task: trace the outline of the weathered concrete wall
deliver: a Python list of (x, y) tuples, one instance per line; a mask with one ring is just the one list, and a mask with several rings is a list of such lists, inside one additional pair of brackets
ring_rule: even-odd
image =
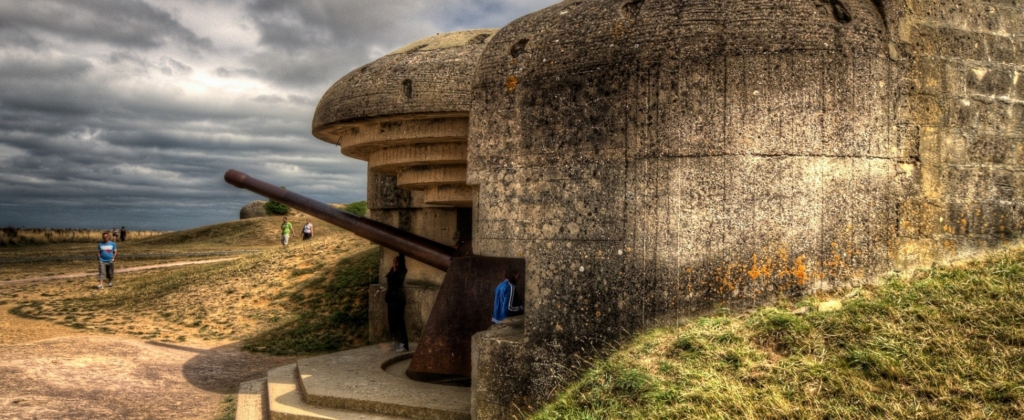
[(520, 377), (520, 372), (529, 371), (532, 358), (525, 350), (525, 338), (521, 320), (510, 319), (514, 323), (502, 325), (473, 335), (472, 354), (473, 371), (476, 378), (487, 378), (491, 380), (473, 380), (472, 386), (471, 412), (475, 419), (490, 419), (516, 417), (520, 414), (532, 411), (533, 391), (531, 382)]
[(886, 0), (883, 5), (891, 29), (890, 54), (894, 63), (898, 100), (894, 113), (894, 124), (898, 129), (901, 153), (913, 176), (913, 188), (900, 210), (899, 247), (895, 262), (900, 269), (913, 267), (993, 249), (1018, 240), (1024, 228), (1024, 63), (1024, 3), (1019, 0), (954, 0), (950, 1)]
[[(895, 249), (898, 200), (910, 179), (903, 171), (889, 112), (894, 103), (884, 21), (869, 0), (844, 1), (847, 16), (818, 1), (594, 1), (565, 2), (513, 22), (496, 34), (481, 56), (470, 121), (468, 178), (479, 187), (475, 208), (474, 247), (478, 254), (526, 258), (528, 283), (524, 346), (530, 364), (517, 383), (530, 383), (531, 397), (541, 401), (573, 374), (580, 358), (660, 319), (688, 314), (721, 302), (756, 303), (766, 298), (848, 287), (891, 269), (890, 257)], [(517, 380), (476, 376), (484, 393)]]

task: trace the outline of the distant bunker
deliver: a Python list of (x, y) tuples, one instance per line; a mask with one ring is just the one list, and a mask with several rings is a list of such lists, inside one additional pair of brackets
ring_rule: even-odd
[[(344, 155), (368, 161), (368, 206), (374, 219), (453, 247), (470, 242), (475, 255), (525, 260), (525, 316), (521, 326), (479, 333), (473, 339), (473, 416), (502, 419), (510, 407), (535, 407), (575, 374), (581, 360), (635, 331), (719, 305), (755, 305), (778, 297), (855, 288), (884, 274), (1017, 244), (1024, 226), (1024, 21), (1020, 0), (939, 2), (910, 6), (903, 0), (705, 0), (587, 0), (564, 2), (523, 17), (498, 30), (464, 31), (424, 38), (347, 74), (326, 92), (317, 109), (311, 130), (318, 139), (339, 145)], [(414, 338), (429, 315), (445, 273), (422, 264), (410, 265), (407, 318)], [(381, 284), (371, 286), (371, 336), (387, 341), (382, 279), (394, 253), (386, 250), (381, 258)]]

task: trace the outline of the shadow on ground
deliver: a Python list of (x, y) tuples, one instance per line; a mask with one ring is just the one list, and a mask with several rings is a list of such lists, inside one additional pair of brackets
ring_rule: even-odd
[(239, 383), (265, 377), (268, 370), (275, 367), (296, 362), (296, 358), (287, 356), (274, 356), (247, 352), (241, 349), (240, 343), (234, 343), (209, 349), (205, 349), (176, 344), (150, 341), (146, 344), (195, 353), (182, 367), (182, 373), (184, 377), (191, 385), (204, 390), (222, 394), (237, 393)]

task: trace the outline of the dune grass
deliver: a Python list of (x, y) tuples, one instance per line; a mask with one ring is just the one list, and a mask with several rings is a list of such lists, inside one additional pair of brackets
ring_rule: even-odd
[(660, 329), (641, 336), (606, 359), (597, 362), (554, 401), (535, 414), (539, 419), (670, 418), (732, 418), (755, 419), (814, 418), (1024, 418), (1024, 253), (1019, 250), (954, 267), (937, 267), (902, 278), (892, 277), (876, 287), (862, 289), (848, 295), (841, 311), (793, 314), (795, 308), (816, 306), (817, 298), (765, 308), (749, 314), (699, 317), (680, 326)]
[[(367, 344), (368, 310), (367, 285), (377, 282), (379, 258), (379, 252), (375, 249), (339, 261), (329, 270), (318, 270), (317, 274), (276, 298), (284, 298), (284, 306), (293, 317), (280, 325), (247, 340), (244, 346), (247, 350), (265, 352), (278, 355), (292, 355), (331, 352)], [(302, 275), (301, 271), (292, 275)]]

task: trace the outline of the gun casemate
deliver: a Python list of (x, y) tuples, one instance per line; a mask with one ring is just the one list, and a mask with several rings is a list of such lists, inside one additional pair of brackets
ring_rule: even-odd
[[(508, 271), (525, 272), (524, 259), (473, 256), (471, 240), (457, 249), (376, 221), (339, 210), (329, 205), (252, 177), (234, 169), (226, 171), (224, 178), (228, 183), (282, 203), (349, 231), (363, 238), (446, 272), (431, 312), (420, 336), (419, 343), (406, 374), (410, 378), (423, 381), (468, 380), (472, 375), (471, 342), (473, 334), (490, 328), (494, 289)], [(525, 281), (521, 277), (517, 288), (525, 287)]]

